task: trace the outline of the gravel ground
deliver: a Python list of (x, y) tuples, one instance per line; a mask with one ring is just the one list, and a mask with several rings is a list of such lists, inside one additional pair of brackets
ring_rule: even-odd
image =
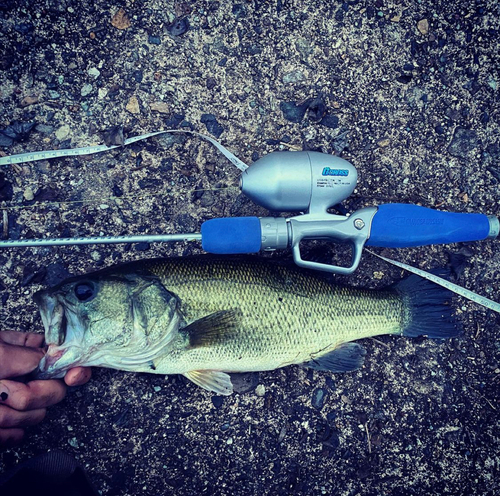
[[(499, 7), (497, 1), (387, 1), (307, 2), (303, 0), (162, 2), (158, 0), (112, 2), (98, 0), (91, 6), (73, 0), (3, 1), (0, 5), (0, 150), (6, 154), (107, 143), (154, 130), (176, 127), (210, 133), (248, 164), (270, 151), (310, 149), (337, 154), (351, 161), (359, 171), (359, 186), (344, 204), (348, 210), (389, 202), (406, 202), (453, 211), (499, 215)], [(176, 494), (419, 495), (500, 494), (499, 413), (500, 357), (497, 314), (457, 298), (457, 313), (465, 328), (462, 337), (447, 342), (386, 338), (364, 341), (368, 354), (364, 369), (352, 374), (309, 373), (295, 367), (259, 374), (249, 392), (225, 398), (215, 397), (180, 378), (96, 370), (90, 384), (70, 392), (64, 403), (50, 409), (45, 423), (31, 430), (22, 447), (0, 453), (0, 471), (46, 450), (61, 448), (77, 457), (102, 495)], [(0, 233), (9, 238), (196, 231), (203, 221), (213, 217), (269, 214), (238, 193), (238, 171), (207, 143), (187, 136), (166, 136), (90, 157), (56, 159), (0, 169)], [(64, 277), (119, 262), (157, 256), (196, 254), (197, 245), (180, 244), (167, 246), (152, 245), (8, 250), (0, 251), (0, 328), (42, 332), (41, 322), (31, 298), (33, 292)], [(426, 269), (451, 264), (461, 285), (498, 301), (500, 256), (498, 240), (476, 243), (381, 252)], [(337, 281), (377, 289), (398, 280), (403, 274), (366, 254), (356, 275)]]

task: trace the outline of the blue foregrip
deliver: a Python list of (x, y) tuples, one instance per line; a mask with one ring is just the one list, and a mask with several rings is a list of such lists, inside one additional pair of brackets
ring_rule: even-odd
[(261, 247), (261, 227), (259, 217), (231, 217), (229, 218), (218, 218), (209, 220), (203, 223), (201, 227), (202, 241), (202, 248), (209, 253), (220, 254), (231, 254), (254, 253), (260, 251)]
[(488, 217), (482, 214), (453, 213), (434, 210), (416, 205), (402, 204), (388, 204), (379, 206), (372, 222), (371, 233), (366, 245), (372, 246), (397, 248), (471, 241), (482, 240), (488, 236), (490, 228)]

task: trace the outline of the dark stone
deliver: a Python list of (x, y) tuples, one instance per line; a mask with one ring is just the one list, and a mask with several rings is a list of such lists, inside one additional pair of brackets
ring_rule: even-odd
[(333, 115), (326, 115), (321, 119), (320, 124), (333, 129), (337, 128), (339, 124), (339, 119), (337, 116)]
[(12, 184), (8, 181), (7, 181), (4, 173), (0, 172), (0, 201), (11, 201), (13, 197), (13, 189)]
[(143, 73), (141, 70), (137, 70), (132, 73), (132, 77), (137, 83), (141, 83), (143, 79)]
[(332, 143), (335, 152), (339, 154), (343, 152), (343, 150), (347, 148), (348, 146), (349, 141), (348, 139), (349, 131), (344, 131), (335, 138)]
[(48, 265), (45, 277), (44, 283), (51, 287), (56, 285), (63, 281), (71, 276), (71, 274), (66, 268), (64, 264), (60, 262), (55, 262), (55, 263)]
[(250, 45), (247, 49), (247, 52), (251, 55), (256, 55), (262, 53), (263, 48), (261, 47), (263, 46), (256, 44), (252, 44), (254, 45)]
[(141, 189), (161, 190), (161, 188), (163, 184), (162, 180), (151, 177), (147, 177), (138, 181), (138, 184)]
[(224, 130), (223, 126), (219, 124), (216, 118), (213, 114), (203, 114), (201, 117), (201, 121), (206, 127), (208, 132), (217, 138), (219, 138)]
[(140, 242), (135, 244), (135, 250), (140, 252), (147, 251), (150, 249), (150, 243), (146, 242)]
[(251, 157), (252, 161), (253, 162), (257, 161), (260, 157), (259, 158), (259, 153), (255, 151), (253, 152)]
[(324, 116), (326, 112), (326, 105), (322, 98), (316, 98), (308, 102), (308, 118), (313, 122), (317, 122), (321, 121)]
[(224, 398), (223, 396), (212, 396), (211, 400), (212, 400), (213, 405), (218, 409), (222, 407)]
[(235, 17), (237, 19), (242, 19), (246, 17), (247, 16), (247, 12), (245, 6), (242, 4), (235, 4), (232, 9), (232, 13)]
[(246, 373), (231, 374), (231, 380), (233, 384), (233, 388), (236, 393), (242, 394), (254, 390), (258, 384), (259, 380), (259, 374), (256, 372), (250, 372)]
[(174, 21), (167, 29), (168, 32), (173, 36), (181, 36), (186, 33), (189, 29), (190, 26), (187, 18), (182, 18)]
[(168, 119), (164, 121), (164, 124), (166, 128), (174, 128), (178, 127), (183, 121), (185, 116), (186, 115), (177, 113)]
[(124, 144), (123, 125), (118, 125), (110, 128), (102, 132), (103, 140), (107, 146), (111, 146), (116, 145), (123, 146)]
[(227, 64), (228, 59), (227, 57), (223, 57), (218, 63), (219, 66), (221, 67), (225, 67)]
[(0, 133), (0, 146), (4, 147), (8, 147), (12, 145), (13, 141), (12, 139)]
[(465, 159), (468, 158), (469, 153), (479, 146), (479, 143), (476, 132), (474, 130), (466, 129), (461, 127), (457, 127), (451, 142), (448, 148), (448, 151), (452, 156)]
[(500, 145), (495, 143), (487, 146), (486, 150), (483, 154), (483, 160), (485, 164), (488, 171), (500, 182)]
[(45, 278), (47, 273), (47, 268), (43, 267), (39, 268), (31, 263), (24, 267), (23, 271), (23, 275), (21, 283), (21, 286), (24, 287), (32, 283), (35, 284), (41, 284)]
[(410, 74), (401, 74), (397, 79), (397, 81), (403, 84), (407, 84), (411, 82), (412, 78), (412, 75)]
[(157, 36), (149, 35), (148, 40), (149, 43), (152, 44), (159, 45), (161, 44), (161, 40), (159, 36)]
[(29, 23), (20, 23), (14, 25), (14, 30), (23, 35), (25, 35), (31, 32), (34, 28), (33, 24)]
[(212, 90), (217, 84), (215, 78), (211, 77), (209, 77), (206, 82), (206, 86), (208, 90)]
[[(30, 131), (36, 126), (36, 122), (23, 122), (17, 121), (2, 130), (0, 130), (0, 146), (10, 146), (13, 141), (22, 141), (28, 138)], [(1, 139), (3, 137), (8, 139)]]
[(123, 196), (123, 190), (115, 183), (112, 188), (112, 191), (114, 196), (119, 197)]
[(38, 201), (53, 201), (57, 199), (58, 193), (53, 187), (49, 186), (45, 188), (41, 188), (35, 195), (35, 200)]
[(285, 119), (291, 122), (300, 123), (303, 119), (307, 110), (308, 106), (307, 104), (297, 105), (293, 102), (281, 102), (280, 108), (283, 113)]

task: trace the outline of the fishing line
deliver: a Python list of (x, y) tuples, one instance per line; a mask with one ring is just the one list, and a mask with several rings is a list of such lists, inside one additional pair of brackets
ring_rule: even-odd
[(391, 264), (401, 268), (439, 285), (465, 298), (489, 309), (498, 313), (500, 313), (500, 304), (483, 296), (477, 294), (460, 286), (435, 275), (401, 262), (393, 260), (377, 254), (366, 248), (367, 252)]
[(177, 194), (171, 192), (166, 194), (161, 192), (155, 193), (147, 193), (136, 195), (126, 195), (95, 199), (72, 200), (56, 201), (37, 201), (30, 205), (24, 205), (8, 204), (0, 207), (0, 211), (29, 209), (55, 206), (57, 207), (66, 205), (81, 204), (103, 203), (117, 201), (129, 201), (153, 198), (161, 195), (164, 198), (177, 198), (183, 195), (204, 191), (230, 191), (234, 190), (239, 191), (238, 186), (225, 186), (227, 187), (215, 188), (198, 188), (181, 192)]

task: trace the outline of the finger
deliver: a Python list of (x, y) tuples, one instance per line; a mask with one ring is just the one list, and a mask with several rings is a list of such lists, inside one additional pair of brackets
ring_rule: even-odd
[(44, 354), (43, 350), (34, 348), (30, 348), (22, 346), (18, 346), (0, 342), (0, 379), (11, 377), (17, 377), (26, 374), (35, 370)]
[(66, 374), (64, 378), (65, 383), (69, 386), (79, 386), (84, 384), (90, 380), (92, 372), (90, 368), (86, 367), (77, 367), (73, 369), (70, 369)]
[(26, 411), (49, 407), (59, 402), (65, 397), (66, 391), (66, 387), (63, 381), (57, 380), (35, 380), (25, 384), (20, 382), (8, 380), (2, 380), (0, 383), (0, 405), (6, 405), (13, 409), (20, 411)]
[(19, 428), (13, 428), (9, 429), (0, 429), (0, 446), (5, 447), (11, 447), (16, 445), (20, 443), (24, 435), (24, 430)]
[(27, 411), (18, 411), (3, 405), (0, 405), (0, 428), (21, 428), (26, 427), (40, 423), (46, 415), (46, 409), (38, 409)]
[(44, 342), (44, 335), (40, 334), (28, 333), (12, 331), (2, 331), (0, 334), (0, 340), (8, 344), (20, 346), (24, 346), (37, 348), (42, 346)]

